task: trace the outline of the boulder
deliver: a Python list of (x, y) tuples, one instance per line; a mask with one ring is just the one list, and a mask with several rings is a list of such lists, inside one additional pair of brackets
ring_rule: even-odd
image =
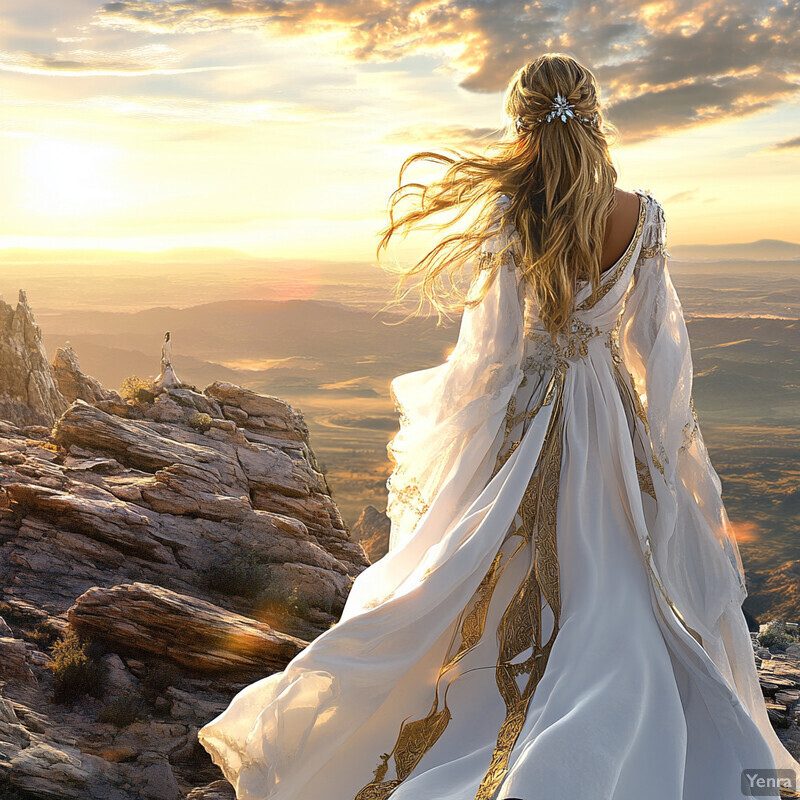
[(68, 613), (69, 624), (80, 633), (98, 639), (119, 653), (147, 654), (170, 660), (188, 670), (201, 673), (217, 673), (268, 670), (282, 668), (307, 645), (303, 640), (276, 631), (267, 624), (224, 609), (205, 601), (157, 586), (136, 582), (106, 589), (98, 587), (89, 590), (80, 596)]
[(80, 369), (77, 356), (69, 342), (65, 346), (57, 348), (53, 360), (52, 366), (53, 374), (57, 387), (67, 403), (71, 403), (78, 398), (90, 403), (109, 401), (116, 403), (125, 403), (116, 391), (106, 389), (95, 378), (85, 375)]

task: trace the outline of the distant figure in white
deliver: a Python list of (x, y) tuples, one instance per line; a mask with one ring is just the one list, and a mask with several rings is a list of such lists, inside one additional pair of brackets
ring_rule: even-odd
[(167, 331), (162, 345), (161, 356), (161, 372), (158, 376), (155, 381), (156, 386), (163, 387), (174, 387), (180, 385), (180, 381), (175, 374), (171, 363), (172, 351), (172, 345), (169, 331)]

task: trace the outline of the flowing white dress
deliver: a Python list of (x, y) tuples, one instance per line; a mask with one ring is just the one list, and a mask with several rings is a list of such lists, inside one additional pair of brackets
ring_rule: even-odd
[(391, 386), (402, 427), (388, 447), (395, 466), (389, 482), (390, 552), (356, 578), (340, 621), (315, 640), (284, 669), (241, 690), (222, 713), (199, 730), (199, 740), (243, 800), (479, 800), (580, 798), (586, 800), (729, 800), (741, 796), (742, 771), (784, 768), (800, 779), (800, 766), (777, 739), (766, 712), (741, 603), (746, 594), (740, 555), (693, 410), (691, 354), (682, 310), (666, 264), (666, 225), (662, 207), (648, 192), (639, 189), (640, 211), (636, 232), (622, 258), (604, 274), (597, 294), (585, 283), (576, 298), (569, 331), (554, 344), (544, 332), (518, 266), (519, 236), (503, 216), (509, 198), (499, 197), (495, 227), (476, 268), (473, 289), (488, 280), (488, 295), (463, 313), (457, 346), (443, 365), (395, 377)]

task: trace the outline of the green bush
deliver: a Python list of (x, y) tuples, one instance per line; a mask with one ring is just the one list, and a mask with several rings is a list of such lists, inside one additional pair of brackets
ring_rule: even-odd
[(98, 714), (98, 722), (115, 724), (120, 729), (145, 716), (143, 702), (136, 693), (131, 692), (120, 696), (101, 708)]
[(759, 635), (758, 640), (762, 647), (784, 649), (789, 645), (800, 641), (800, 635), (795, 631), (789, 631), (784, 620), (780, 619), (772, 619)]
[(96, 697), (101, 697), (104, 690), (105, 669), (98, 659), (98, 647), (82, 640), (75, 631), (71, 630), (52, 646), (52, 663), (51, 667), (54, 679), (54, 692), (53, 701), (59, 703), (69, 702), (86, 694)]
[(203, 571), (202, 578), (203, 585), (206, 590), (219, 592), (229, 596), (239, 596), (247, 598), (256, 598), (263, 592), (269, 581), (269, 568), (254, 552), (238, 545), (226, 561), (216, 561), (207, 565)]

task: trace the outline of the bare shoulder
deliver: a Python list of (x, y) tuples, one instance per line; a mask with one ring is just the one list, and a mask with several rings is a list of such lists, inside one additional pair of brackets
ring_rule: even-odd
[(615, 210), (622, 211), (626, 209), (629, 211), (632, 207), (638, 210), (640, 201), (638, 192), (629, 192), (617, 187), (614, 188), (616, 205), (615, 204)]
[(640, 196), (635, 192), (629, 192), (615, 187), (614, 205), (607, 219), (602, 251), (600, 269), (604, 271), (615, 264), (622, 256), (632, 241), (638, 225), (640, 208)]

